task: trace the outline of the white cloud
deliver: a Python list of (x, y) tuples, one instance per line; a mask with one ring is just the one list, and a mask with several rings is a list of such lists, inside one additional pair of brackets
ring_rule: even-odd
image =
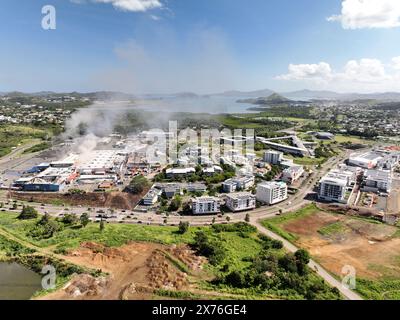
[(400, 70), (400, 56), (392, 58), (392, 63), (391, 65), (394, 69), (399, 70)]
[(395, 57), (386, 65), (381, 61), (377, 59), (364, 58), (359, 60), (349, 60), (340, 70), (334, 70), (328, 63), (324, 62), (317, 64), (289, 64), (289, 73), (276, 77), (276, 79), (297, 82), (303, 85), (313, 85), (320, 89), (328, 89), (346, 91), (381, 91), (400, 90), (400, 57)]
[(344, 69), (344, 74), (338, 74), (337, 77), (341, 77), (342, 76), (346, 79), (363, 82), (374, 82), (382, 80), (386, 77), (386, 74), (384, 64), (380, 60), (376, 59), (361, 59), (360, 61), (352, 60), (347, 63)]
[(400, 26), (400, 0), (342, 0), (342, 10), (340, 15), (333, 15), (326, 20), (331, 21), (339, 21), (344, 29), (380, 28), (392, 28)]
[(320, 62), (319, 64), (289, 64), (289, 73), (284, 75), (277, 77), (282, 80), (291, 80), (312, 79), (325, 79), (330, 77), (332, 71), (330, 65), (324, 62)]
[[(144, 12), (148, 10), (155, 9), (163, 7), (162, 3), (158, 0), (90, 0), (91, 2), (98, 3), (102, 3), (111, 4), (117, 9), (124, 11), (140, 12)], [(83, 3), (87, 1), (83, 0), (71, 0), (72, 2), (77, 3)]]

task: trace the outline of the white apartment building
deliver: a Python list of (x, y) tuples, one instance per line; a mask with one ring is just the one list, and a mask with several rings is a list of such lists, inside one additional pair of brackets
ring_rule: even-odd
[(271, 205), (281, 202), (287, 199), (288, 195), (288, 191), (287, 184), (283, 182), (263, 182), (257, 186), (257, 195), (256, 197), (258, 201), (266, 204)]
[(162, 190), (161, 190), (153, 188), (151, 189), (150, 189), (148, 193), (143, 197), (142, 202), (143, 200), (143, 205), (147, 206), (151, 206), (157, 203), (159, 199), (159, 198), (162, 194)]
[(272, 150), (269, 150), (264, 153), (264, 162), (274, 165), (280, 164), (283, 159), (283, 153), (281, 152), (276, 151)]
[(227, 179), (223, 184), (223, 191), (226, 193), (232, 193), (236, 191), (237, 191), (238, 185), (236, 181), (232, 179)]
[(202, 214), (215, 214), (220, 212), (220, 199), (215, 197), (198, 197), (200, 198), (193, 199), (192, 202), (192, 210), (193, 214), (197, 215)]
[(256, 198), (253, 194), (246, 192), (242, 192), (240, 193), (236, 193), (228, 195), (226, 199), (226, 206), (233, 212), (237, 212), (242, 211), (251, 210), (256, 208)]
[(231, 193), (240, 190), (246, 190), (254, 186), (255, 182), (255, 177), (253, 176), (244, 176), (242, 177), (238, 177), (226, 180), (223, 184), (223, 191), (226, 193)]
[(341, 176), (338, 174), (331, 173), (322, 178), (320, 181), (318, 197), (322, 200), (335, 202), (346, 203), (346, 193), (348, 185), (348, 178)]
[(304, 170), (303, 166), (299, 165), (293, 165), (283, 171), (282, 178), (283, 181), (289, 184), (291, 184), (299, 180), (302, 175), (304, 174)]

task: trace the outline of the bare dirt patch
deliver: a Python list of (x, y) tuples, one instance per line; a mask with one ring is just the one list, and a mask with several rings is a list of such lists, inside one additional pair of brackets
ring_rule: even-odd
[(133, 210), (139, 202), (143, 195), (134, 195), (129, 193), (121, 192), (97, 193), (73, 194), (47, 193), (36, 193), (14, 192), (11, 195), (13, 199), (42, 203), (47, 203), (51, 204), (57, 202), (59, 202), (73, 206), (79, 206), (77, 205), (92, 207), (104, 207), (125, 210)]
[[(189, 279), (191, 271), (196, 271), (197, 267), (201, 268), (203, 258), (197, 256), (186, 247), (169, 247), (158, 244), (146, 243), (131, 243), (115, 249), (94, 243), (83, 243), (80, 248), (70, 252), (65, 258), (67, 261), (94, 269), (100, 269), (109, 275), (103, 277), (95, 278), (88, 275), (77, 275), (63, 288), (43, 298), (44, 299), (85, 300), (138, 300), (151, 299), (155, 289), (176, 290), (191, 290), (194, 286)], [(187, 265), (182, 261), (193, 262)], [(175, 252), (181, 254), (174, 256)]]
[(289, 232), (297, 235), (308, 236), (313, 236), (317, 231), (323, 227), (341, 220), (339, 218), (324, 212), (317, 212), (319, 213), (309, 215), (295, 220), (290, 221), (284, 224), (284, 229)]
[[(357, 275), (371, 279), (376, 279), (383, 276), (400, 276), (400, 266), (397, 259), (400, 255), (400, 239), (393, 237), (398, 228), (382, 224), (377, 224), (349, 216), (334, 215), (326, 212), (318, 212), (305, 217), (290, 221), (280, 226), (285, 230), (298, 236), (297, 245), (306, 249), (328, 270), (338, 275), (342, 275), (342, 268), (346, 265), (350, 265), (356, 268)], [(324, 235), (318, 232), (321, 228), (328, 227), (334, 223), (339, 223), (344, 227), (337, 230), (333, 229), (332, 234)]]

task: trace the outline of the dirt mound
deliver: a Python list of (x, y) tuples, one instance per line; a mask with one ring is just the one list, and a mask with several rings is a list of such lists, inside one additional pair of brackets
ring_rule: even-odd
[(319, 207), (323, 210), (345, 215), (350, 216), (370, 217), (375, 218), (382, 220), (383, 217), (377, 210), (369, 208), (362, 208), (332, 204), (318, 204)]
[(158, 244), (148, 243), (132, 243), (116, 248), (111, 248), (94, 242), (85, 242), (78, 248), (70, 252), (65, 259), (78, 265), (107, 272), (109, 276), (105, 278), (96, 279), (89, 276), (77, 276), (64, 288), (44, 298), (47, 299), (79, 299), (88, 300), (95, 299), (116, 300), (120, 299), (127, 300), (133, 299), (135, 300), (148, 299), (152, 297), (154, 290), (160, 289), (173, 290), (186, 290), (191, 289), (186, 270), (201, 270), (204, 259), (195, 257), (194, 253), (187, 246), (174, 246), (170, 247)]
[(147, 277), (149, 281), (150, 286), (156, 289), (181, 290), (188, 286), (187, 274), (176, 269), (176, 267), (172, 265), (170, 261), (167, 260), (165, 254), (161, 251), (155, 251), (149, 258), (146, 263), (149, 270)]
[(40, 203), (64, 203), (73, 206), (79, 206), (77, 205), (92, 207), (103, 207), (126, 210), (133, 210), (142, 198), (143, 194), (139, 195), (135, 195), (123, 192), (97, 193), (72, 194), (48, 193), (42, 193), (12, 192), (11, 197), (18, 200), (35, 202)]
[(185, 245), (182, 245), (178, 246), (174, 245), (169, 248), (168, 247), (168, 252), (175, 256), (182, 262), (186, 265), (193, 271), (200, 271), (205, 263), (207, 261), (205, 257), (198, 256), (189, 246)]
[(83, 296), (88, 297), (93, 296), (91, 297), (102, 295), (106, 291), (110, 284), (110, 279), (106, 277), (101, 277), (95, 278), (92, 276), (85, 274), (76, 275), (73, 279), (64, 289), (67, 294), (74, 298), (82, 297)]

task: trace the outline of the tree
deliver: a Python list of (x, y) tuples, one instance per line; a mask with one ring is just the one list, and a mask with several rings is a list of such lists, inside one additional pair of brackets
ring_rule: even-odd
[(78, 219), (76, 215), (72, 214), (67, 214), (62, 218), (61, 222), (67, 225), (73, 225), (73, 224), (77, 223)]
[(52, 220), (49, 214), (45, 214), (34, 226), (34, 227), (29, 230), (28, 234), (32, 237), (38, 239), (48, 239), (52, 237), (56, 232), (60, 230), (60, 226), (59, 225), (56, 221)]
[(146, 190), (150, 185), (148, 180), (142, 175), (140, 175), (132, 179), (128, 187), (127, 188), (128, 191), (134, 194), (140, 194)]
[(189, 222), (185, 222), (181, 221), (179, 224), (179, 232), (180, 234), (184, 234), (188, 232), (189, 228)]
[(279, 260), (279, 266), (288, 272), (294, 273), (298, 271), (297, 266), (297, 261), (294, 255), (292, 254), (287, 254), (280, 259)]
[(47, 212), (38, 222), (37, 224), (40, 225), (45, 225), (49, 223), (50, 219), (50, 216)]
[(246, 222), (250, 222), (250, 215), (248, 214), (246, 214), (245, 219)]
[(303, 249), (299, 249), (301, 250), (296, 251), (294, 255), (296, 259), (296, 263), (298, 271), (299, 274), (301, 275), (305, 274), (307, 269), (306, 267), (310, 261), (310, 256), (309, 252)]
[(85, 228), (89, 223), (90, 221), (88, 213), (83, 213), (80, 217), (80, 221), (81, 225)]
[(227, 216), (226, 219), (227, 222), (230, 222), (231, 219), (230, 216)]
[(178, 194), (171, 202), (171, 203), (168, 209), (171, 212), (178, 211), (182, 204), (182, 199)]
[(100, 231), (103, 232), (105, 228), (105, 224), (103, 219), (101, 219), (100, 224), (99, 228), (100, 226)]
[(240, 288), (244, 287), (245, 282), (244, 277), (242, 273), (238, 271), (233, 271), (225, 277), (225, 283), (235, 288)]
[(22, 220), (26, 220), (35, 219), (38, 217), (38, 212), (32, 207), (28, 206), (24, 206), (19, 216), (18, 215), (18, 219)]
[(299, 250), (295, 252), (295, 256), (297, 260), (305, 265), (307, 265), (310, 261), (310, 255), (308, 251), (303, 249), (299, 249)]
[(12, 208), (14, 210), (16, 210), (18, 207), (17, 203), (15, 202), (14, 201)]

